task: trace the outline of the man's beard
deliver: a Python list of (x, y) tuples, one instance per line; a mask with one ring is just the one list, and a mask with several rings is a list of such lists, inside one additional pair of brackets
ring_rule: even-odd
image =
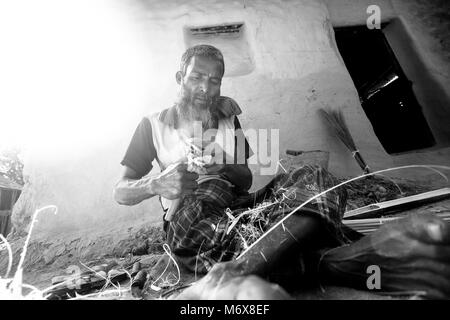
[(206, 102), (204, 106), (197, 106), (194, 102), (194, 97), (191, 92), (187, 93), (183, 86), (182, 86), (178, 101), (177, 100), (176, 107), (178, 114), (182, 120), (188, 122), (201, 121), (203, 129), (205, 130), (213, 128), (217, 128), (218, 119), (217, 116), (216, 98), (210, 99)]

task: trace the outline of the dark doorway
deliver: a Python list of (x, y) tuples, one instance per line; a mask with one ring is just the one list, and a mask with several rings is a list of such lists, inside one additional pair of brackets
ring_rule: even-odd
[(350, 27), (335, 28), (335, 33), (337, 45), (343, 59), (356, 87), (364, 110), (374, 129), (376, 135), (385, 149), (389, 154), (409, 151), (431, 147), (435, 144), (434, 138), (412, 89), (412, 84), (403, 72), (382, 31), (375, 29), (371, 30), (364, 26)]

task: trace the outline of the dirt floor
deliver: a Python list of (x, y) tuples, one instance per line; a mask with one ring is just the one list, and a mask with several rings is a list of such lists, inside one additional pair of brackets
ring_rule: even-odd
[[(126, 291), (120, 299), (162, 299), (161, 293), (167, 293), (168, 290), (156, 290), (150, 287), (151, 284), (164, 288), (170, 287), (177, 280), (176, 271), (163, 250), (164, 236), (161, 225), (152, 225), (136, 226), (125, 229), (106, 230), (100, 235), (85, 230), (82, 234), (67, 238), (55, 239), (53, 243), (32, 242), (28, 249), (24, 267), (24, 282), (42, 289), (50, 287), (52, 278), (59, 276), (69, 276), (74, 265), (79, 267), (82, 272), (89, 272), (88, 268), (105, 264), (114, 265), (114, 269), (131, 271), (134, 264), (139, 261), (142, 269), (147, 271), (150, 278), (140, 295), (133, 296), (131, 291)], [(430, 187), (403, 181), (397, 182), (384, 178), (368, 178), (348, 184), (348, 198), (347, 211), (373, 203), (402, 197), (432, 190)], [(381, 295), (340, 287), (324, 287), (295, 294), (295, 299), (349, 299), (353, 300), (394, 299), (402, 299), (406, 297), (396, 297)], [(15, 270), (24, 240), (23, 238), (17, 239), (12, 239), (14, 258), (13, 270)], [(187, 275), (182, 272), (181, 281), (173, 288), (196, 280), (192, 275)], [(5, 251), (1, 251), (0, 256), (0, 271), (3, 275), (6, 267)], [(127, 288), (131, 287), (127, 275), (121, 283), (121, 288)], [(102, 285), (95, 290), (87, 290), (86, 292), (104, 289)]]
[[(394, 180), (386, 177), (372, 176), (354, 181), (346, 185), (348, 195), (347, 204), (347, 211), (359, 208), (371, 204), (400, 198), (433, 190), (436, 189), (429, 185), (419, 184), (406, 180)], [(343, 178), (341, 182), (346, 181)]]

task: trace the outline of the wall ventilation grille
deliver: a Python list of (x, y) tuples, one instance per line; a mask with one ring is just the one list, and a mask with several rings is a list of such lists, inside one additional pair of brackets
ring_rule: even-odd
[(240, 24), (231, 24), (227, 25), (211, 26), (204, 27), (190, 28), (190, 30), (191, 34), (197, 36), (206, 35), (210, 36), (211, 35), (235, 35), (239, 34), (243, 25), (242, 23)]
[(250, 73), (255, 69), (253, 55), (249, 43), (247, 39), (246, 26), (245, 22), (226, 22), (216, 21), (215, 24), (195, 25), (186, 26), (182, 29), (186, 48), (202, 44), (209, 44), (219, 49), (223, 54), (225, 62), (225, 77), (242, 76)]

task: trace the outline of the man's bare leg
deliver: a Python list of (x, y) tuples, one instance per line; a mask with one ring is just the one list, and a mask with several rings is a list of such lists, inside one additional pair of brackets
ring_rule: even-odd
[(283, 225), (278, 227), (268, 234), (249, 251), (236, 260), (228, 262), (216, 264), (201, 280), (181, 294), (178, 299), (289, 299), (290, 297), (286, 291), (292, 291), (305, 286), (305, 269), (301, 266), (302, 258), (301, 253), (320, 248), (324, 248), (324, 245), (333, 245), (333, 237), (327, 237), (327, 231), (321, 219), (305, 210), (288, 218)]
[(383, 226), (375, 232), (349, 245), (338, 247), (327, 251), (323, 254), (320, 265), (320, 276), (322, 283), (337, 284), (363, 289), (367, 289), (367, 280), (370, 275), (367, 271), (368, 266), (375, 265), (380, 268), (381, 291), (388, 292), (398, 291), (405, 292), (424, 292), (427, 298), (450, 299), (450, 224), (432, 215), (413, 215)]

